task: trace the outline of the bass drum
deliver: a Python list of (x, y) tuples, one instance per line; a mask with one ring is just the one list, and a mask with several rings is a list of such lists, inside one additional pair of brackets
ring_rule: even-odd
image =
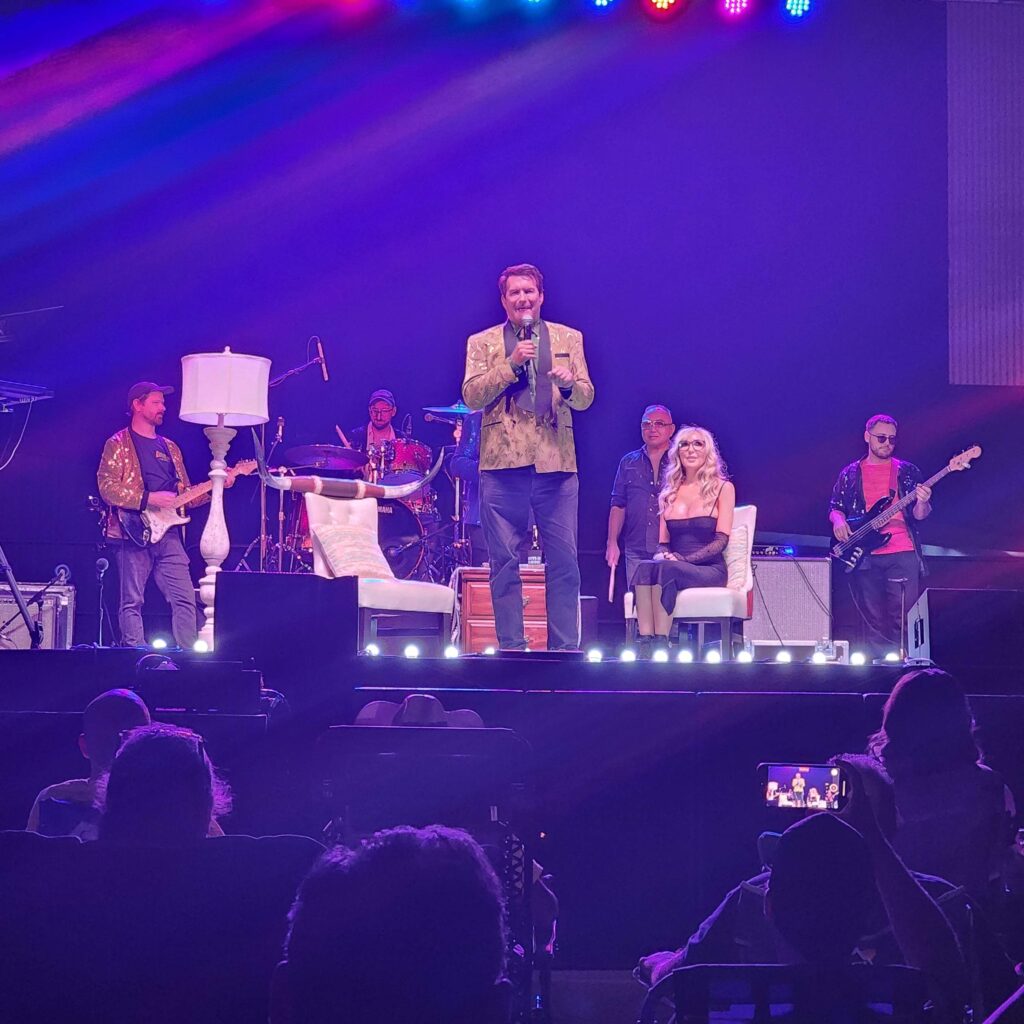
[(419, 518), (404, 502), (396, 500), (378, 500), (378, 544), (397, 579), (416, 579), (421, 575), (425, 555), (424, 528)]

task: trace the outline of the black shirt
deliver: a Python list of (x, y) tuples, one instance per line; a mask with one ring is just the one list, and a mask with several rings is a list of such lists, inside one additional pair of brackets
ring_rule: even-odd
[(662, 487), (669, 460), (667, 451), (662, 454), (659, 466), (659, 479), (655, 482), (653, 466), (644, 446), (623, 456), (619, 464), (613, 485), (611, 506), (625, 508), (625, 522), (620, 540), (623, 550), (651, 555), (657, 550), (659, 542), (659, 519), (658, 496)]
[(131, 434), (139, 460), (144, 486), (147, 493), (158, 491), (177, 492), (177, 476), (168, 446), (162, 437), (145, 437), (132, 430)]

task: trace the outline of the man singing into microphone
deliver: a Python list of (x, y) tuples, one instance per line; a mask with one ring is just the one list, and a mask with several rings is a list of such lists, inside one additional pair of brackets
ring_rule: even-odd
[(573, 328), (539, 319), (544, 297), (543, 276), (536, 266), (521, 264), (506, 268), (497, 279), (501, 301), (508, 320), (468, 338), (463, 398), (469, 407), (483, 410), (480, 451), (480, 494), (481, 518), (490, 560), (490, 585), (498, 639), (502, 649), (522, 649), (526, 646), (518, 552), (526, 537), (532, 507), (546, 557), (546, 594), (549, 649), (576, 649), (579, 644), (579, 600), (580, 576), (577, 560), (578, 483), (571, 410), (586, 410), (595, 396), (584, 355), (582, 334)]

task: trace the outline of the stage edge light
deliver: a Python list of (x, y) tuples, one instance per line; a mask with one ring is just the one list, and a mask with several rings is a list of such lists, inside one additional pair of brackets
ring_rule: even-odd
[(683, 649), (678, 652), (676, 659), (678, 663), (683, 664), (693, 663), (694, 659), (693, 652), (688, 649)]
[(603, 659), (602, 651), (598, 648), (589, 648), (586, 653), (586, 658), (588, 662), (595, 663), (600, 663)]
[(369, 643), (364, 649), (364, 653), (369, 656), (374, 657), (379, 656), (381, 652), (379, 646), (374, 643)]
[(455, 659), (459, 657), (459, 648), (452, 644), (445, 646), (444, 653), (444, 657), (448, 659)]
[(162, 637), (158, 637), (153, 640), (151, 645), (154, 650), (164, 650), (168, 648), (168, 641)]
[(621, 651), (619, 657), (620, 662), (626, 662), (631, 663), (637, 661), (637, 653), (633, 650), (628, 648)]
[(850, 656), (849, 660), (851, 665), (856, 666), (864, 666), (867, 660), (866, 655), (860, 651), (855, 651)]

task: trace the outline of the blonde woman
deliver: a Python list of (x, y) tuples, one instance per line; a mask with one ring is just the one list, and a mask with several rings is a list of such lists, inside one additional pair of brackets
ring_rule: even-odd
[(659, 497), (660, 517), (660, 544), (655, 559), (639, 563), (634, 580), (634, 595), (641, 652), (646, 653), (655, 639), (667, 644), (672, 625), (674, 605), (678, 591), (685, 588), (724, 586), (728, 577), (723, 553), (731, 533), (735, 503), (735, 491), (712, 434), (704, 428), (690, 425), (680, 428), (669, 451), (666, 480)]

